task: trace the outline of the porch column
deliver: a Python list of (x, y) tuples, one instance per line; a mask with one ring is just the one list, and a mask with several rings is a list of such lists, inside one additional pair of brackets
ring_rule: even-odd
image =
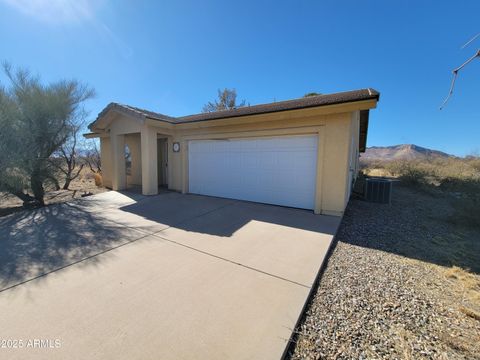
[(126, 179), (125, 156), (125, 136), (112, 134), (110, 138), (111, 149), (112, 153), (112, 189), (115, 190), (122, 190), (126, 188)]
[(112, 157), (111, 144), (110, 137), (100, 137), (100, 147), (101, 167), (102, 185), (108, 188), (112, 188)]
[(147, 195), (153, 195), (158, 194), (158, 184), (157, 161), (157, 134), (155, 130), (146, 126), (141, 129), (141, 160), (142, 164), (141, 168), (142, 172), (142, 194)]

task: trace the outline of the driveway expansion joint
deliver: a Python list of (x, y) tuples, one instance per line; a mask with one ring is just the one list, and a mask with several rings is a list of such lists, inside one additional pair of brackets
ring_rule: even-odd
[(152, 236), (156, 237), (165, 241), (167, 241), (176, 245), (181, 246), (186, 248), (218, 259), (253, 271), (278, 279), (300, 286), (309, 289), (312, 287), (301, 283), (270, 273), (241, 263), (210, 253), (184, 244), (183, 244), (170, 239), (165, 238), (157, 234), (160, 232), (153, 234)]

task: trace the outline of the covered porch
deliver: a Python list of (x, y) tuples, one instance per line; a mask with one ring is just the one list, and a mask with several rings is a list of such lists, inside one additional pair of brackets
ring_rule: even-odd
[(155, 127), (146, 125), (143, 120), (129, 114), (123, 114), (115, 111), (107, 113), (101, 120), (99, 126), (103, 126), (103, 131), (96, 134), (86, 134), (86, 138), (99, 138), (100, 146), (103, 186), (115, 190), (133, 190), (138, 191), (145, 195), (155, 195), (159, 193), (159, 188), (168, 188), (168, 151), (171, 137)]
[(102, 170), (102, 179), (105, 186), (115, 190), (136, 189), (140, 188), (143, 195), (153, 195), (158, 194), (158, 187), (168, 187), (167, 165), (168, 167), (168, 138), (162, 134), (151, 131), (148, 133), (132, 133), (100, 138), (101, 154), (103, 167)]

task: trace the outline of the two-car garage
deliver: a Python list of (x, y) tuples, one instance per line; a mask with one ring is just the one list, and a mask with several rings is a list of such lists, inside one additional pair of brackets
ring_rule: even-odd
[(316, 185), (318, 135), (299, 135), (295, 136), (261, 137), (236, 139), (204, 140), (189, 140), (188, 150), (189, 193), (214, 196), (308, 209), (314, 209)]
[(158, 193), (160, 188), (180, 192), (243, 200), (312, 210), (316, 214), (340, 216), (344, 213), (359, 166), (359, 153), (365, 152), (370, 109), (375, 108), (379, 99), (379, 93), (373, 89), (367, 88), (345, 92), (312, 96), (289, 100), (175, 117), (127, 105), (115, 103), (109, 104), (89, 127), (92, 132), (86, 137), (100, 137), (102, 169), (102, 182), (115, 190), (125, 190), (128, 186), (125, 165), (125, 144), (129, 141), (134, 146), (136, 157), (132, 167), (136, 181), (135, 186), (141, 185), (143, 195), (153, 195)]

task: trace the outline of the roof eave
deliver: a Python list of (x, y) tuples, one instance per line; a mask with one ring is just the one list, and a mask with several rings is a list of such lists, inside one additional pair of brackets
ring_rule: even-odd
[[(368, 101), (374, 101), (375, 105), (379, 100), (380, 93), (372, 88), (367, 88), (362, 90), (368, 92), (368, 96), (363, 96), (359, 98), (347, 99), (349, 100), (339, 99), (338, 101), (334, 101), (323, 103), (302, 104), (290, 107), (266, 109), (259, 111), (255, 111), (258, 107), (262, 107), (274, 105), (278, 105), (282, 103), (289, 103), (300, 100), (298, 99), (289, 100), (276, 103), (262, 104), (240, 108), (233, 110), (225, 110), (206, 114), (202, 113), (185, 116), (177, 118), (178, 122), (182, 124), (196, 122), (239, 117), (246, 116), (266, 114), (287, 111), (314, 108), (338, 106)], [(318, 98), (340, 94), (344, 93), (333, 93), (335, 94), (319, 95)]]
[[(104, 130), (107, 126), (97, 126), (102, 122), (108, 122), (108, 118), (113, 112), (119, 114), (135, 118), (151, 126), (159, 127), (173, 130), (174, 127), (179, 129), (193, 127), (206, 127), (218, 125), (228, 120), (237, 119), (239, 123), (245, 119), (258, 118), (258, 116), (265, 116), (270, 117), (277, 113), (310, 111), (314, 111), (319, 114), (325, 114), (339, 112), (360, 111), (375, 108), (380, 96), (379, 92), (370, 88), (358, 90), (360, 92), (359, 98), (341, 99), (332, 102), (305, 104), (305, 103), (290, 107), (285, 105), (298, 100), (287, 100), (279, 107), (264, 107), (271, 104), (262, 104), (244, 108), (239, 108), (238, 111), (229, 111), (207, 114), (199, 114), (176, 118), (162, 115), (151, 116), (156, 114), (149, 111), (127, 105), (115, 103), (111, 103), (100, 112), (96, 120), (87, 126), (93, 132), (98, 132)], [(325, 96), (343, 94), (342, 92), (336, 94), (320, 95), (320, 97)], [(345, 93), (345, 94), (355, 92), (355, 91)]]
[(345, 103), (341, 103), (329, 105), (306, 107), (298, 109), (289, 109), (251, 114), (245, 114), (234, 116), (230, 116), (219, 118), (182, 122), (176, 123), (174, 128), (181, 130), (181, 129), (203, 127), (209, 127), (234, 124), (257, 122), (260, 116), (262, 117), (262, 121), (271, 121), (278, 120), (278, 115), (283, 114), (299, 118), (309, 116), (329, 115), (329, 114), (368, 110), (376, 107), (377, 100), (370, 99)]
[(363, 154), (366, 150), (367, 138), (368, 133), (369, 117), (369, 110), (361, 110), (360, 113), (360, 118), (359, 139), (359, 152)]
[(135, 110), (128, 108), (130, 107), (125, 106), (115, 103), (110, 103), (99, 113), (96, 120), (92, 122), (88, 125), (88, 129), (93, 132), (105, 129), (97, 126), (97, 124), (110, 115), (110, 114), (115, 113), (135, 118), (144, 122), (148, 120), (156, 121), (162, 123), (168, 124), (172, 124), (172, 122), (164, 119), (156, 118), (147, 115)]

